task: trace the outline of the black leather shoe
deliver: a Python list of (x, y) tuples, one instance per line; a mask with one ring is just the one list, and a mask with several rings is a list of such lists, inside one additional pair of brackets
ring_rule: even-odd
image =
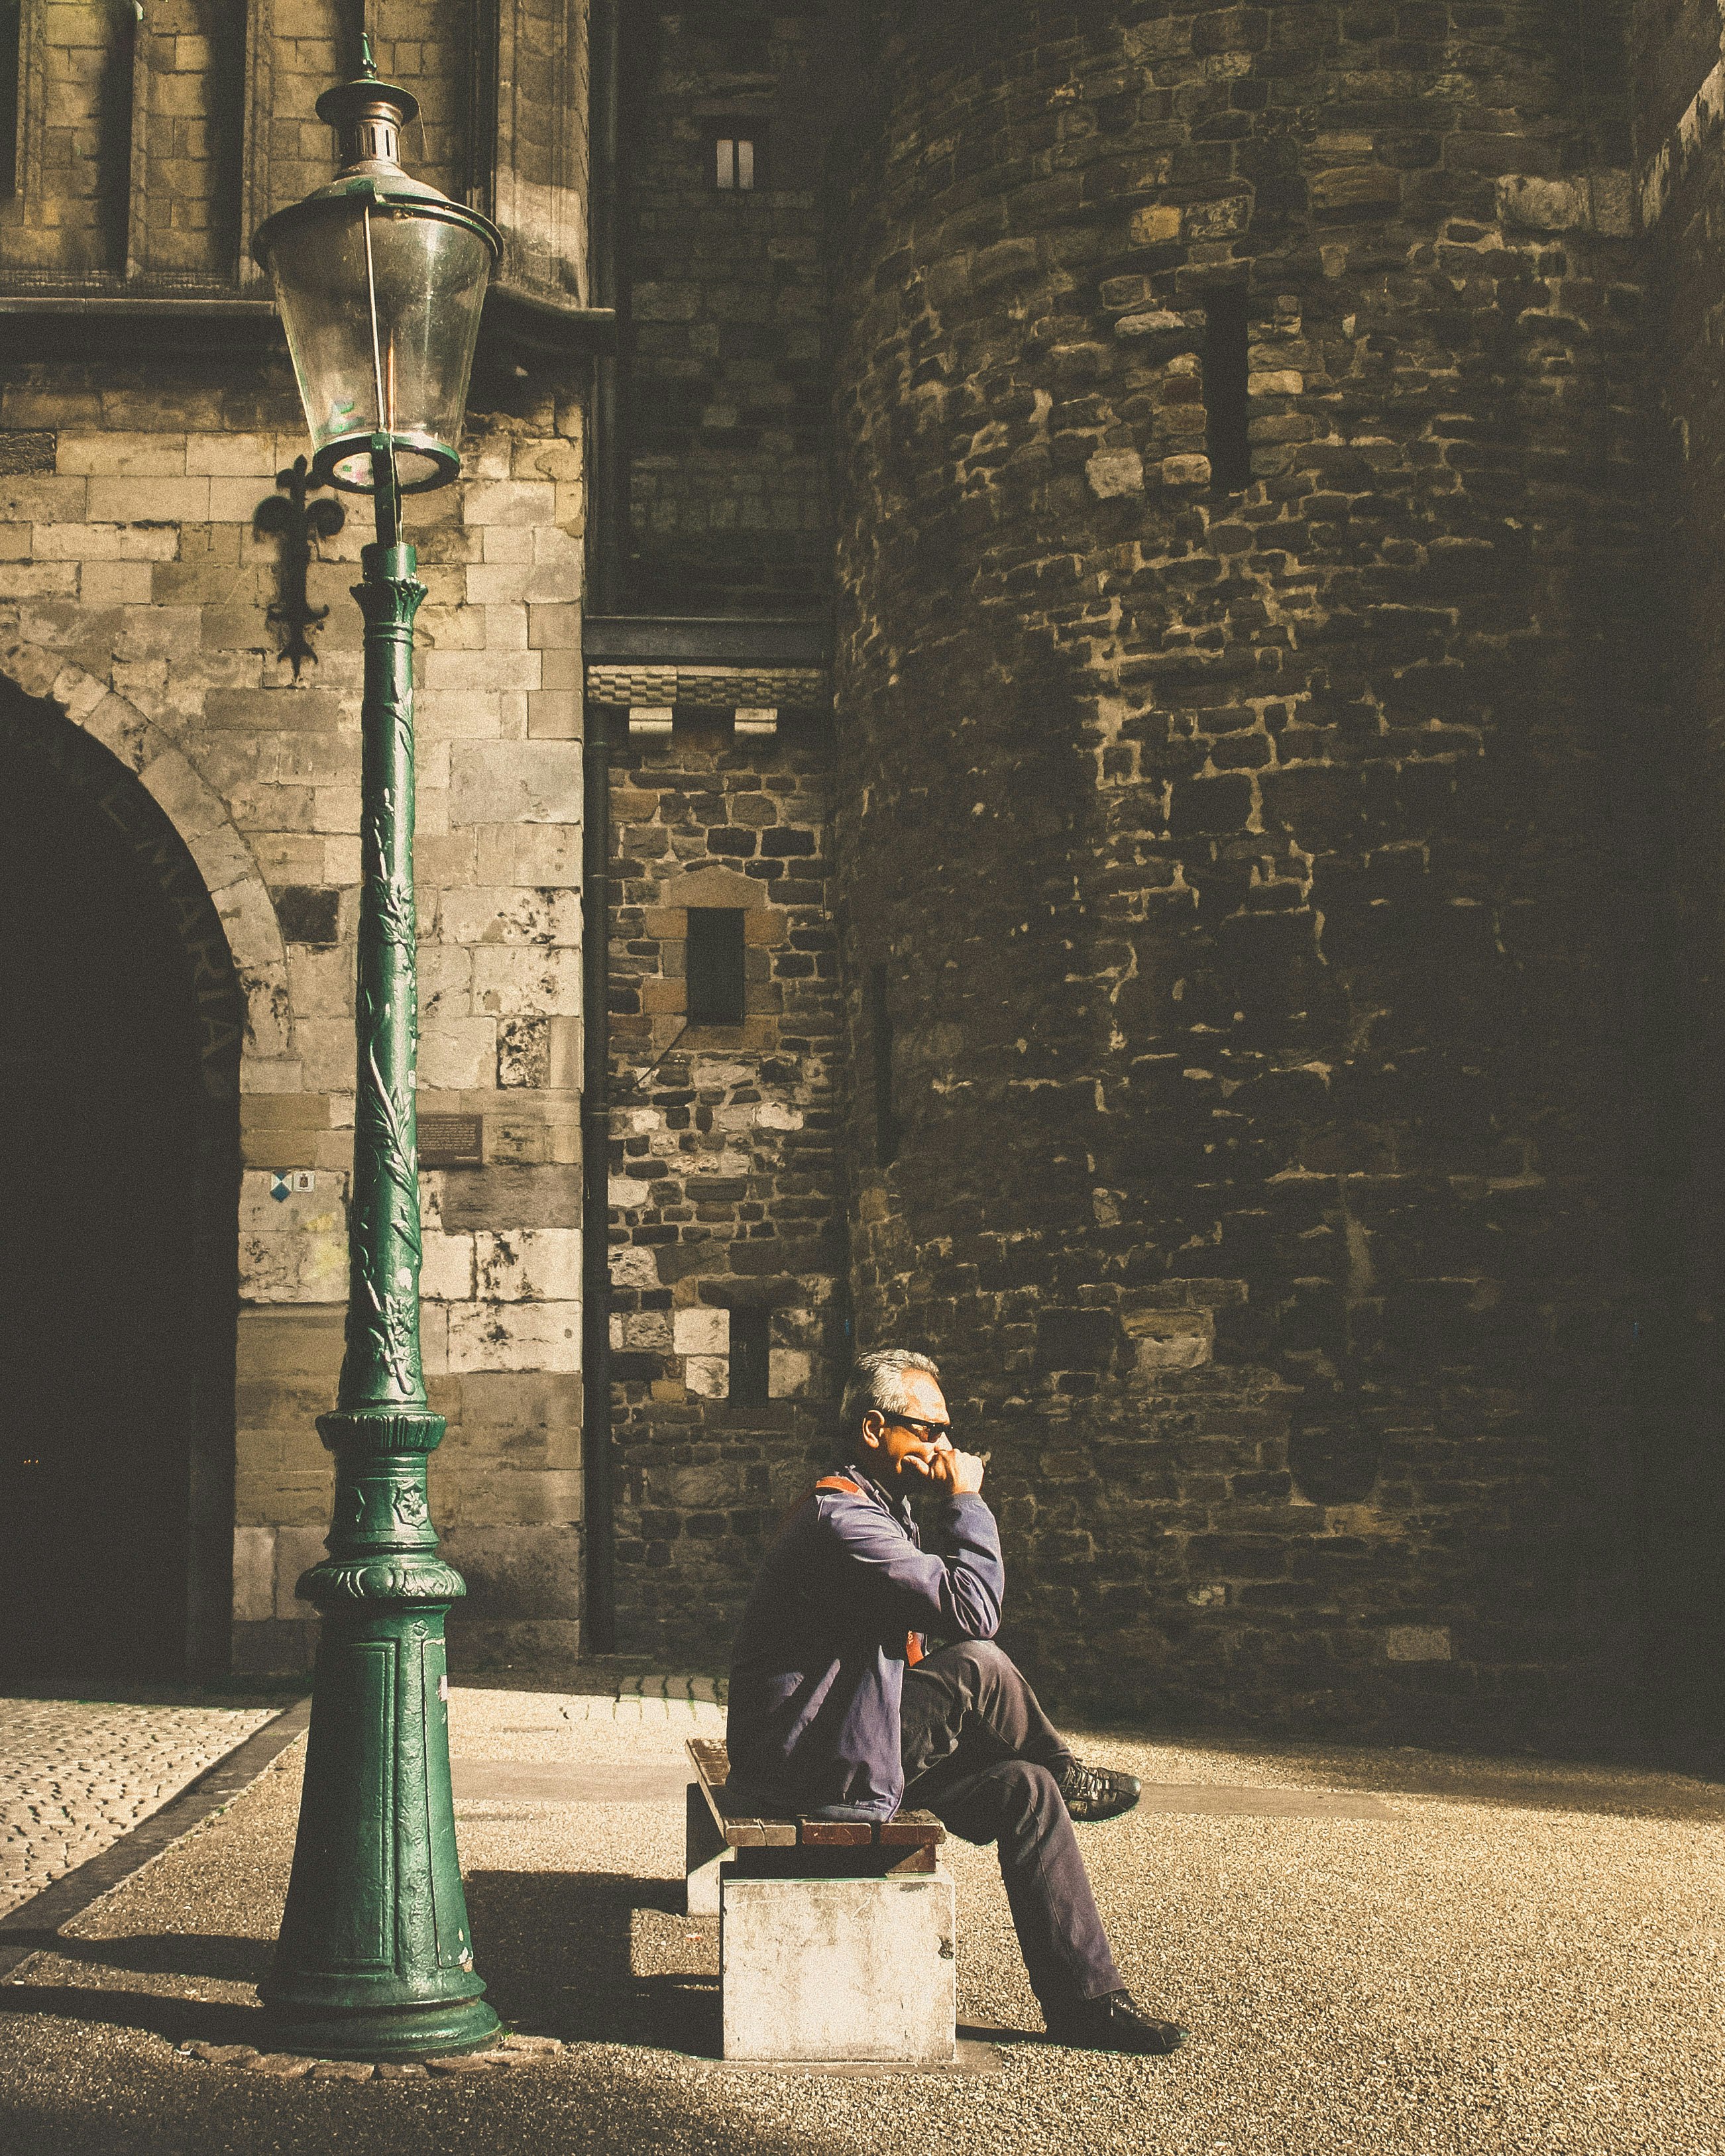
[(1128, 1991), (1122, 1990), (1091, 2000), (1048, 2020), (1048, 2037), (1055, 2043), (1072, 2047), (1119, 2052), (1166, 2056), (1180, 2047), (1189, 2033), (1181, 2025), (1147, 2016), (1138, 2008)]
[(1142, 1785), (1137, 1778), (1086, 1765), (1074, 1759), (1056, 1779), (1070, 1816), (1076, 1822), (1092, 1822), (1113, 1817), (1133, 1809), (1140, 1799)]

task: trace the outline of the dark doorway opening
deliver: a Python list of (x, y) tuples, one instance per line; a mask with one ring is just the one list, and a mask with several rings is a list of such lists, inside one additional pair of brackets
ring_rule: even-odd
[(186, 848), (136, 778), (57, 711), (0, 683), (0, 1180), (5, 1227), (0, 1246), (0, 1679), (13, 1682), (141, 1683), (224, 1668), (231, 1568), (232, 1411), (238, 992), (218, 921)]

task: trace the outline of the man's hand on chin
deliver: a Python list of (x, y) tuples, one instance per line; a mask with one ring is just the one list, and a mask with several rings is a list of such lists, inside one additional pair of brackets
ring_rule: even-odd
[(947, 1446), (913, 1462), (926, 1476), (930, 1486), (950, 1495), (980, 1493), (986, 1464), (984, 1458)]

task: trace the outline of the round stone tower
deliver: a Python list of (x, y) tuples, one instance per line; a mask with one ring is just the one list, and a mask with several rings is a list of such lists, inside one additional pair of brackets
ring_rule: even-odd
[(942, 1359), (967, 1440), (989, 1448), (1012, 1572), (1010, 1641), (1056, 1695), (1315, 1726), (1572, 1732), (1612, 1720), (1628, 1661), (1635, 1435), (1648, 1414), (1630, 1343), (1661, 1291), (1651, 1100), (1631, 990), (1640, 893), (1656, 870), (1620, 744), (1648, 725), (1637, 618), (1636, 288), (1612, 60), (1541, 7), (1401, 4), (1203, 8), (1163, 0), (891, 0), (870, 23), (875, 107), (849, 172), (838, 305), (839, 870), (855, 1035), (853, 1286), (859, 1343), (927, 1342)]

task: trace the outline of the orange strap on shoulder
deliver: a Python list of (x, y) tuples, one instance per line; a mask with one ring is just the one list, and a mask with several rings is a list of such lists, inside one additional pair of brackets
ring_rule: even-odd
[(814, 1502), (819, 1491), (829, 1491), (851, 1494), (861, 1494), (860, 1486), (850, 1479), (834, 1475), (822, 1478), (814, 1486), (802, 1493), (786, 1510), (780, 1522), (781, 1531), (788, 1526), (798, 1512)]

